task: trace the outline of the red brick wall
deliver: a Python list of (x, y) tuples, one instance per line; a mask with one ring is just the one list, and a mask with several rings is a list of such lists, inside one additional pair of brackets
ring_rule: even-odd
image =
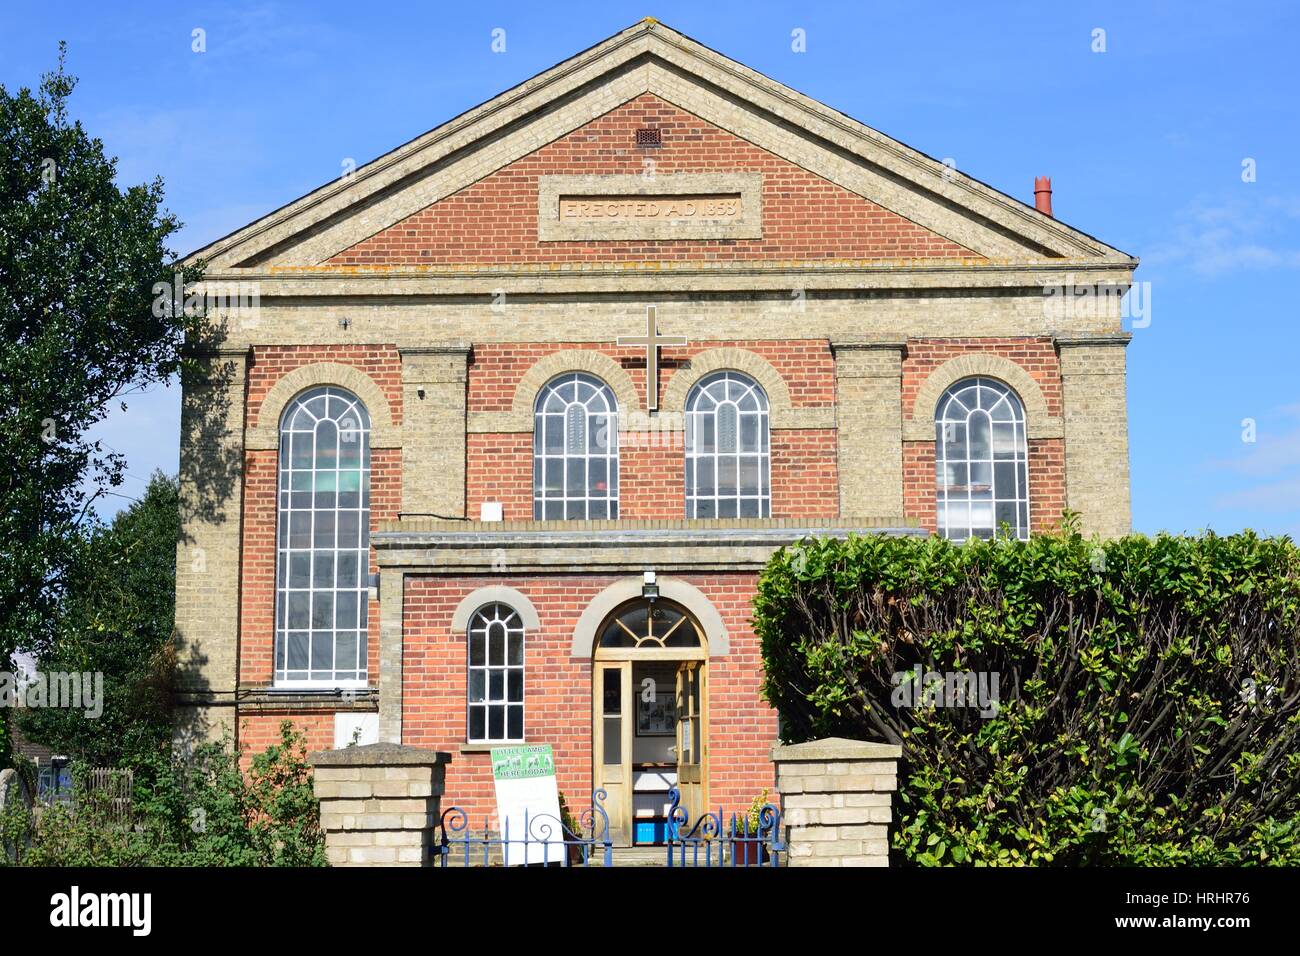
[[(834, 429), (773, 430), (772, 437), (773, 517), (830, 517), (838, 514), (838, 477)], [(628, 519), (671, 519), (684, 517), (684, 452), (680, 432), (625, 433), (620, 448), (620, 517)], [(535, 363), (553, 352), (572, 349), (596, 350), (618, 361), (628, 372), (636, 388), (639, 412), (645, 403), (645, 366), (643, 352), (610, 344), (568, 343), (476, 345), (469, 373), (467, 406), (471, 413), (510, 410), (519, 381)], [(475, 433), (468, 436), (467, 463), (467, 515), (476, 516), (483, 501), (501, 501), (507, 521), (532, 518), (532, 433)], [(766, 341), (710, 342), (662, 350), (661, 395), (677, 370), (702, 350), (735, 346), (763, 356), (784, 379), (795, 407), (834, 406), (834, 362), (825, 340), (772, 340)]]
[[(974, 257), (971, 251), (865, 199), (655, 97), (645, 93), (525, 157), (334, 256), (327, 263), (345, 265), (548, 263), (594, 261)], [(590, 242), (539, 242), (537, 230), (538, 176), (561, 174), (644, 174), (646, 159), (653, 160), (656, 173), (739, 171), (762, 173), (763, 238), (741, 240), (638, 240)], [(662, 148), (647, 149), (634, 146), (635, 130), (648, 125), (662, 129)]]
[[(922, 385), (936, 367), (954, 357), (973, 352), (988, 352), (1011, 360), (1025, 370), (1037, 383), (1051, 416), (1062, 416), (1062, 390), (1058, 357), (1050, 337), (1033, 338), (910, 340), (903, 366), (903, 408), (905, 417), (911, 417)], [(1065, 461), (1064, 442), (1060, 439), (1033, 439), (1028, 442), (1031, 532), (1040, 534), (1058, 526), (1065, 503)], [(917, 518), (923, 527), (933, 532), (937, 530), (934, 440), (903, 442), (904, 516)], [(917, 416), (933, 418), (934, 409), (914, 409)]]
[(466, 487), (466, 515), (477, 520), (483, 501), (498, 501), (503, 503), (504, 520), (529, 520), (533, 518), (532, 477), (533, 437), (531, 433), (472, 433), (467, 436)]
[[(250, 450), (245, 453), (239, 663), (241, 685), (247, 687), (269, 686), (273, 680), (278, 454), (276, 450)], [(394, 346), (256, 347), (248, 372), (248, 425), (253, 427), (267, 392), (285, 373), (305, 364), (328, 362), (351, 365), (367, 373), (385, 392), (395, 423), (401, 422), (400, 358)], [(401, 507), (401, 449), (388, 448), (371, 450), (371, 488), (370, 521), (372, 534), (380, 522), (395, 518)], [(378, 682), (378, 602), (370, 601), (368, 612), (368, 682), (375, 687)], [(369, 571), (378, 570), (372, 547)]]
[(1065, 449), (1064, 439), (1032, 439), (1028, 441), (1031, 521), (1031, 533), (1043, 533), (1059, 529), (1063, 512), (1066, 506)]
[(308, 714), (262, 713), (241, 716), (239, 722), (239, 738), (242, 761), (246, 768), (253, 757), (272, 745), (278, 745), (281, 739), (280, 728), (283, 721), (287, 719), (292, 722), (296, 730), (305, 734), (307, 751), (334, 749), (334, 712), (317, 712)]
[[(579, 575), (514, 578), (503, 576), (466, 578), (408, 577), (404, 604), (406, 642), (403, 663), (403, 743), (452, 752), (444, 804), (463, 807), (478, 826), (495, 808), (488, 754), (460, 751), (466, 736), (466, 635), (451, 630), (451, 617), (464, 596), (481, 587), (500, 584), (518, 589), (530, 599), (541, 618), (541, 630), (526, 634), (525, 655), (526, 736), (530, 742), (549, 743), (555, 748), (558, 783), (572, 809), (588, 806), (592, 786), (591, 661), (570, 657), (572, 634), (583, 609), (615, 578)], [(776, 715), (760, 698), (762, 675), (757, 640), (749, 627), (754, 576), (722, 573), (689, 577), (719, 610), (730, 639), (730, 655), (709, 660), (709, 714), (710, 808), (721, 806), (728, 812), (744, 808), (764, 787), (773, 787), (773, 769), (767, 752), (776, 735)]]
[(772, 517), (836, 517), (839, 512), (838, 470), (836, 432), (832, 429), (773, 430), (771, 438)]

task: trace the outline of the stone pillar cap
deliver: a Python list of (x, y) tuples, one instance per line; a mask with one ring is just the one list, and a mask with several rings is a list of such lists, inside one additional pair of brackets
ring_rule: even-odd
[(380, 743), (353, 746), (335, 750), (317, 751), (308, 754), (308, 762), (315, 767), (382, 766), (433, 766), (451, 763), (451, 753), (391, 743)]
[(775, 744), (771, 749), (771, 759), (781, 762), (874, 759), (900, 759), (902, 752), (901, 746), (836, 737), (832, 737), (795, 744)]

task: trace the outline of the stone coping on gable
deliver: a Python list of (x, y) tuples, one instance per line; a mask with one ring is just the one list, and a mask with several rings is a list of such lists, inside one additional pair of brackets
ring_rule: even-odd
[(832, 257), (813, 259), (663, 260), (596, 260), (577, 262), (444, 263), (422, 265), (409, 263), (352, 265), (273, 265), (215, 270), (200, 281), (216, 284), (221, 282), (305, 278), (480, 277), (496, 278), (512, 276), (615, 275), (655, 274), (759, 276), (767, 274), (786, 276), (794, 272), (815, 275), (874, 273), (964, 273), (997, 277), (992, 282), (1022, 281), (1027, 285), (1042, 285), (1044, 275), (1077, 274), (1080, 281), (1117, 273), (1132, 273), (1138, 265), (1137, 259), (1103, 260), (1081, 257), (890, 257), (868, 258)]

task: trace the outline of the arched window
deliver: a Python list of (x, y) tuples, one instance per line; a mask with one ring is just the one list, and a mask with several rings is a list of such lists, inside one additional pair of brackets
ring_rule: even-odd
[(469, 621), (468, 636), (467, 741), (474, 742), (519, 741), (524, 740), (524, 626), (518, 613), (506, 604), (492, 603), (477, 610)]
[(771, 512), (769, 422), (769, 406), (766, 394), (754, 380), (736, 371), (716, 371), (697, 383), (687, 398), (685, 420), (685, 462), (686, 518), (769, 517)]
[(369, 535), (370, 419), (357, 397), (337, 387), (315, 387), (290, 402), (280, 422), (276, 635), (274, 673), (276, 685), (357, 686), (367, 682)]
[(604, 624), (597, 643), (597, 656), (602, 656), (600, 650), (620, 649), (625, 650), (679, 648), (704, 649), (705, 643), (702, 628), (685, 609), (671, 602), (661, 599), (652, 602), (642, 599), (623, 605)]
[(962, 541), (970, 537), (991, 538), (1006, 524), (1017, 538), (1029, 537), (1029, 496), (1027, 474), (1027, 447), (1024, 410), (1019, 398), (1004, 382), (982, 377), (963, 380), (950, 387), (939, 400), (936, 413), (936, 480), (938, 533), (948, 538)]
[(540, 392), (535, 404), (534, 439), (534, 519), (613, 519), (618, 517), (618, 479), (617, 404), (612, 390), (599, 379), (585, 373), (566, 373), (548, 382)]

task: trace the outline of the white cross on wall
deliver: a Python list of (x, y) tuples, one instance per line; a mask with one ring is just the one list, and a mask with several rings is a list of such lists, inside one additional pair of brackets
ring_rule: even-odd
[(662, 336), (657, 333), (656, 322), (656, 307), (652, 305), (647, 307), (647, 329), (645, 335), (617, 337), (616, 343), (621, 346), (644, 346), (646, 350), (646, 381), (647, 411), (656, 411), (658, 407), (658, 375), (659, 371), (658, 350), (660, 346), (680, 346), (688, 344), (685, 336)]

